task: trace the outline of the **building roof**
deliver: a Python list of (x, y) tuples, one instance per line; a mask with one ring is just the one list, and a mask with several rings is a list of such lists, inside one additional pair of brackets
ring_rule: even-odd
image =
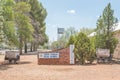
[[(120, 22), (118, 22), (115, 26), (113, 31), (115, 32), (116, 31), (120, 30)], [(96, 35), (96, 32), (93, 32), (87, 36), (91, 37)]]
[(96, 35), (96, 32), (93, 32), (87, 36), (91, 37)]

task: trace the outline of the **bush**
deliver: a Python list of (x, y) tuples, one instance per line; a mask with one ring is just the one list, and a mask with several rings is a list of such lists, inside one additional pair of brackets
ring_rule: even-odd
[(75, 52), (75, 57), (79, 62), (81, 64), (85, 64), (86, 59), (88, 62), (89, 60), (91, 64), (94, 60), (95, 58), (95, 50), (93, 42), (86, 36), (88, 35), (84, 35), (86, 34), (80, 32), (76, 37), (75, 45), (74, 54)]

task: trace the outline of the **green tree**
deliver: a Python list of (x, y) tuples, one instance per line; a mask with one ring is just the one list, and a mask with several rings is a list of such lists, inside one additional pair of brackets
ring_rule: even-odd
[(3, 24), (4, 20), (3, 15), (3, 2), (4, 4), (3, 0), (0, 0), (0, 42), (3, 42)]
[(15, 26), (14, 19), (14, 13), (13, 9), (15, 4), (14, 1), (15, 0), (5, 0), (3, 4), (3, 13), (2, 14), (4, 19), (3, 24), (3, 29), (4, 37), (5, 39), (3, 40), (5, 40), (7, 45), (14, 46), (12, 45), (17, 46), (18, 46), (18, 40), (17, 39)]
[(48, 37), (45, 32), (46, 28), (45, 19), (47, 15), (47, 11), (46, 10), (43, 6), (42, 3), (41, 3), (37, 0), (30, 0), (29, 3), (31, 5), (31, 9), (30, 14), (31, 22), (34, 28), (33, 39), (34, 39), (31, 43), (31, 51), (36, 51), (39, 46), (40, 45), (44, 45), (44, 43), (48, 42)]
[(67, 47), (72, 44), (74, 45), (76, 40), (76, 39), (75, 35), (71, 35), (67, 44)]
[(89, 37), (90, 40), (89, 53), (87, 56), (87, 62), (88, 60), (90, 64), (91, 63), (95, 60), (96, 56), (96, 50), (95, 45), (96, 37)]
[[(93, 54), (89, 51), (93, 51), (91, 50), (91, 46), (90, 39), (87, 37), (88, 36), (81, 32), (77, 35), (75, 43), (75, 49), (74, 50), (76, 59), (78, 60), (80, 64), (85, 64), (85, 60), (89, 60), (87, 59), (92, 56), (89, 54)], [(89, 56), (89, 57), (88, 58), (88, 56)]]
[(83, 27), (80, 29), (80, 33), (81, 32), (87, 35), (88, 35), (94, 31), (95, 30), (91, 28), (87, 28)]
[[(29, 50), (33, 51), (36, 51), (40, 44), (41, 46), (45, 44), (43, 43), (46, 43), (48, 40), (48, 36), (45, 34), (46, 26), (45, 22), (44, 22), (47, 15), (47, 11), (46, 10), (38, 0), (14, 0), (17, 2), (27, 2), (25, 3), (30, 4), (31, 8), (29, 14), (30, 20), (31, 18), (31, 23), (34, 29), (34, 31), (32, 35), (33, 36), (33, 40), (31, 42), (31, 49)], [(24, 44), (25, 53), (27, 53), (27, 43), (29, 42), (25, 41)]]
[(97, 23), (97, 29), (96, 33), (97, 31), (96, 40), (96, 47), (99, 48), (103, 48), (110, 49), (110, 59), (112, 57), (112, 53), (113, 53), (117, 43), (118, 42), (116, 38), (114, 38), (113, 33), (114, 29), (114, 25), (115, 27), (118, 20), (116, 20), (118, 19), (114, 17), (114, 10), (111, 9), (111, 5), (110, 2), (107, 6), (107, 8), (106, 6), (102, 14), (98, 20)]
[(19, 46), (20, 54), (22, 54), (22, 50), (24, 42), (29, 41), (33, 40), (32, 39), (32, 35), (34, 30), (33, 27), (30, 22), (30, 18), (29, 18), (28, 14), (30, 11), (30, 5), (24, 2), (20, 2), (16, 3), (16, 5), (14, 6), (15, 16), (15, 20), (17, 33), (19, 40)]
[(58, 41), (54, 41), (53, 43), (52, 41), (51, 48), (53, 50), (54, 50), (58, 49), (59, 45), (58, 47), (59, 44)]

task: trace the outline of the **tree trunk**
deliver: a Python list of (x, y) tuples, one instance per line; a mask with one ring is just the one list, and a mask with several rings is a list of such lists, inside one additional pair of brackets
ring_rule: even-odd
[(110, 53), (109, 60), (110, 61), (112, 61), (112, 53)]
[(21, 56), (22, 54), (22, 38), (20, 36), (19, 47), (19, 52)]
[(31, 41), (31, 43), (30, 52), (34, 51), (33, 50), (33, 45)]
[(35, 47), (35, 51), (37, 51), (38, 45), (36, 43)]
[(33, 43), (33, 51), (35, 51), (35, 43)]
[(38, 46), (37, 45), (36, 43), (33, 43), (33, 51), (37, 51)]
[(24, 53), (27, 53), (27, 43), (25, 41), (24, 46)]
[(20, 55), (22, 55), (22, 48), (20, 48), (19, 51)]

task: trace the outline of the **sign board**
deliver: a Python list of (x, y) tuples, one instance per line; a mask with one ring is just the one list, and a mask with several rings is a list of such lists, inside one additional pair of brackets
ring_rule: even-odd
[(59, 53), (40, 53), (39, 56), (39, 58), (59, 58)]
[(74, 45), (70, 45), (70, 64), (74, 64), (75, 63), (74, 60)]
[(63, 34), (64, 32), (64, 28), (58, 28), (58, 34)]

